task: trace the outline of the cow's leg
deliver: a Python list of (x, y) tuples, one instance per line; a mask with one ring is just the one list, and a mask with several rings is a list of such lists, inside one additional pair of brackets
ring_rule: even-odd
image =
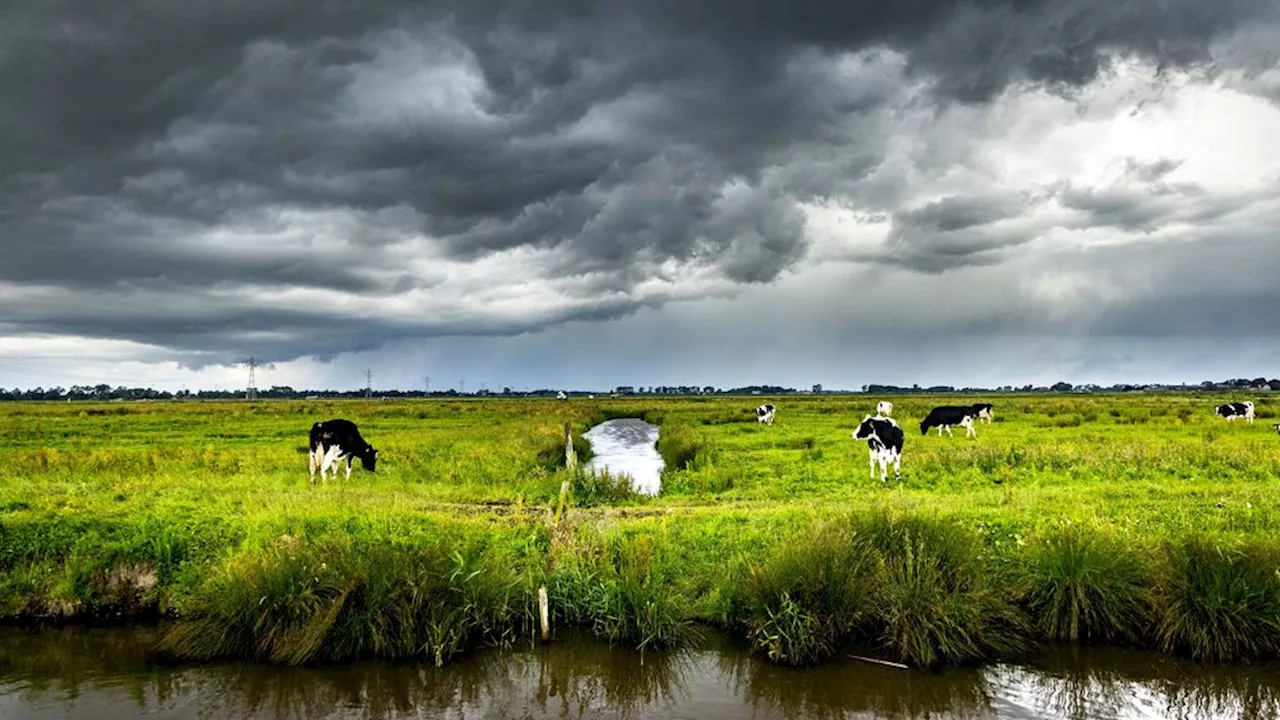
[(329, 448), (325, 454), (323, 464), (321, 468), (321, 479), (324, 480), (328, 470), (333, 469), (333, 474), (336, 479), (337, 465), (339, 461), (339, 455), (340, 451), (338, 446), (334, 445)]
[(876, 453), (870, 451), (869, 456), (869, 460), (870, 470), (869, 477), (874, 480), (876, 462), (877, 460)]
[(900, 480), (900, 469), (901, 453), (895, 451), (893, 458), (895, 471), (895, 480)]
[(352, 468), (352, 464), (355, 456), (348, 456), (347, 460), (346, 469), (346, 479), (349, 480)]
[(954, 437), (951, 426), (947, 424), (946, 429), (947, 433), (949, 437)]
[(315, 481), (315, 476), (317, 465), (317, 455), (316, 448), (312, 448), (309, 453), (309, 458), (308, 462), (309, 468), (309, 477), (310, 483), (314, 485)]

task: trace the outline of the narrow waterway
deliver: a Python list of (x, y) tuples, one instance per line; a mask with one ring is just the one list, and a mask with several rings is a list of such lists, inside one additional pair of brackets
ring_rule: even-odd
[(121, 719), (143, 717), (179, 720), (211, 718), (676, 718), (889, 718), (901, 720), (1063, 718), (1075, 719), (1248, 720), (1280, 717), (1280, 668), (1274, 665), (1214, 667), (1140, 651), (1058, 648), (1027, 665), (1000, 665), (933, 672), (889, 668), (850, 659), (807, 669), (778, 668), (748, 654), (738, 642), (712, 634), (695, 650), (642, 654), (563, 632), (553, 645), (475, 651), (441, 670), (425, 664), (366, 662), (315, 668), (289, 668), (238, 663), (167, 665), (152, 654), (160, 632), (154, 628), (70, 628), (37, 630), (0, 627), (0, 717)]
[(594, 472), (605, 470), (613, 476), (624, 475), (630, 477), (637, 492), (647, 495), (655, 495), (661, 490), (661, 473), (664, 463), (655, 446), (659, 435), (659, 426), (635, 418), (621, 418), (604, 422), (591, 428), (583, 436), (591, 442), (594, 456), (586, 465), (587, 469)]

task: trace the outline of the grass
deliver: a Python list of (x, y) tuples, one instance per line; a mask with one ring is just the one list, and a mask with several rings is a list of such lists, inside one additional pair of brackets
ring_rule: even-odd
[[(1218, 395), (1032, 396), (994, 396), (997, 422), (979, 425), (977, 439), (907, 433), (902, 481), (885, 483), (867, 476), (867, 450), (848, 435), (877, 398), (855, 396), (652, 399), (118, 403), (21, 403), (0, 405), (0, 615), (22, 620), (169, 615), (182, 618), (165, 647), (183, 657), (239, 656), (289, 664), (363, 657), (422, 657), (440, 664), (471, 647), (535, 637), (536, 589), (549, 587), (555, 626), (578, 625), (611, 642), (652, 649), (691, 642), (700, 623), (737, 629), (774, 662), (803, 665), (823, 661), (853, 642), (921, 667), (1011, 657), (1043, 640), (1134, 644), (1215, 662), (1280, 657), (1280, 443), (1271, 427), (1280, 403), (1257, 397), (1257, 424), (1226, 423), (1212, 414)], [(579, 459), (591, 457), (584, 430), (612, 417), (642, 417), (662, 427), (657, 449), (666, 461), (661, 495), (638, 496), (621, 480), (564, 469), (563, 422), (572, 424)], [(380, 452), (378, 471), (310, 485), (306, 473), (306, 433), (314, 420), (352, 418)], [(933, 406), (956, 398), (895, 397), (895, 417), (909, 429)], [(780, 406), (774, 426), (759, 425), (750, 410), (763, 401)]]

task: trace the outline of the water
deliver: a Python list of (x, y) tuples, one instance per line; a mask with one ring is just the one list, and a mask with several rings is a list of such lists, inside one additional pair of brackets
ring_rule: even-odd
[(638, 493), (655, 496), (660, 490), (663, 460), (654, 447), (660, 433), (657, 426), (636, 418), (621, 418), (600, 423), (583, 434), (591, 442), (594, 456), (586, 465), (587, 470), (597, 471), (606, 468), (611, 475), (628, 475)]
[(157, 662), (152, 651), (160, 631), (154, 628), (24, 630), (0, 627), (0, 718), (161, 718), (179, 720), (206, 718), (701, 718), (716, 720), (728, 718), (881, 718), (899, 720), (1066, 718), (1073, 719), (1249, 720), (1280, 717), (1280, 668), (1273, 666), (1213, 667), (1139, 651), (1058, 648), (1033, 663), (931, 672), (890, 668), (849, 659), (806, 670), (777, 667), (750, 656), (738, 642), (712, 634), (697, 650), (641, 654), (563, 632), (553, 645), (477, 651), (442, 669), (423, 664), (367, 662), (305, 669), (234, 663), (168, 665)]

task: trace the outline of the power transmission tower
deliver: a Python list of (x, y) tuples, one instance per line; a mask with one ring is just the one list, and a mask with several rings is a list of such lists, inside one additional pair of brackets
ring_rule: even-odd
[(248, 383), (246, 393), (246, 400), (256, 400), (256, 361), (255, 357), (251, 356), (248, 362)]
[(465, 380), (460, 380), (460, 394), (465, 394)]
[(424, 378), (424, 394), (429, 395), (430, 391), (430, 375), (425, 375)]
[(371, 369), (366, 369), (366, 387), (365, 398), (371, 398), (372, 394), (371, 385), (372, 372)]

